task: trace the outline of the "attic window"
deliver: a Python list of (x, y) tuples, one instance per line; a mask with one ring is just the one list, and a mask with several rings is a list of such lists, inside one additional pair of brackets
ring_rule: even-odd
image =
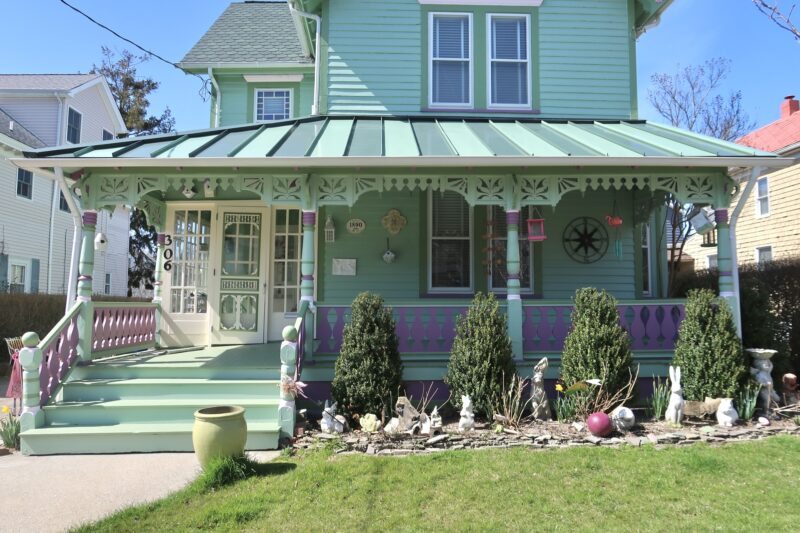
[(285, 120), (291, 118), (292, 114), (292, 89), (256, 89), (255, 96), (255, 121), (270, 121)]

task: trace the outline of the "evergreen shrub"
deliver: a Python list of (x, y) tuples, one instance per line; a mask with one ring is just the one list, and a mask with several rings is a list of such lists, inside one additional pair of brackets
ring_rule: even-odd
[(351, 318), (344, 328), (342, 344), (339, 356), (336, 361), (331, 393), (338, 404), (338, 411), (350, 417), (356, 414), (361, 415), (371, 413), (381, 416), (384, 412), (391, 413), (393, 406), (393, 399), (397, 396), (402, 376), (402, 365), (398, 348), (398, 340), (391, 308), (384, 307), (384, 301), (380, 296), (365, 292), (358, 295), (354, 300), (351, 307)]
[(589, 379), (599, 379), (607, 392), (612, 396), (626, 387), (631, 379), (633, 360), (630, 348), (630, 337), (620, 323), (616, 299), (605, 291), (600, 291), (594, 288), (583, 288), (576, 291), (572, 316), (572, 327), (565, 341), (562, 357), (562, 377), (567, 387)]
[(450, 390), (454, 405), (460, 406), (461, 395), (469, 395), (477, 412), (491, 417), (495, 408), (499, 408), (502, 404), (503, 393), (510, 384), (516, 373), (511, 343), (508, 333), (506, 316), (500, 310), (498, 303), (493, 294), (485, 295), (477, 292), (465, 315), (459, 316), (456, 327), (456, 335), (452, 347), (447, 372), (444, 379)]
[(736, 330), (732, 314), (726, 302), (717, 298), (711, 290), (700, 289), (689, 291), (685, 307), (686, 315), (679, 329), (679, 336), (672, 365), (680, 366), (682, 371), (682, 384), (685, 400), (702, 401), (706, 398), (734, 397), (745, 382), (748, 374), (746, 360)]

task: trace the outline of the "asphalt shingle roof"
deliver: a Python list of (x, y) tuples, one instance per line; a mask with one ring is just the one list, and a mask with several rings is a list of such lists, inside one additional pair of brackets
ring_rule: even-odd
[(98, 77), (98, 74), (0, 74), (0, 90), (41, 90), (68, 91), (86, 83)]
[(311, 59), (304, 55), (293, 18), (285, 1), (232, 3), (227, 8), (182, 60), (183, 64), (206, 64), (211, 65), (223, 63), (245, 64), (250, 63), (311, 63)]
[(23, 144), (32, 148), (40, 148), (45, 146), (45, 143), (38, 138), (38, 137), (28, 130), (0, 107), (0, 133), (5, 135)]

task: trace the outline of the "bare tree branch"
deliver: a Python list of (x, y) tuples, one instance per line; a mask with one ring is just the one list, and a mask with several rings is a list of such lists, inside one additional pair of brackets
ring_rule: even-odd
[(775, 23), (779, 27), (791, 33), (796, 40), (800, 41), (800, 30), (794, 24), (791, 19), (796, 6), (793, 2), (790, 7), (783, 9), (778, 2), (769, 2), (765, 0), (751, 0), (757, 9)]

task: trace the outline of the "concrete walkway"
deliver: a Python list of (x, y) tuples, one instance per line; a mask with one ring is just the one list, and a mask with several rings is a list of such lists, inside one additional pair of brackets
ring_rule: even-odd
[[(0, 532), (60, 532), (90, 521), (94, 521), (126, 507), (159, 499), (184, 487), (199, 474), (199, 466), (193, 453), (182, 453), (98, 455), (75, 455), (28, 457), (16, 453), (0, 457), (0, 508), (5, 510), (0, 521)], [(249, 454), (255, 459), (264, 463), (278, 456), (278, 452), (257, 452)]]

